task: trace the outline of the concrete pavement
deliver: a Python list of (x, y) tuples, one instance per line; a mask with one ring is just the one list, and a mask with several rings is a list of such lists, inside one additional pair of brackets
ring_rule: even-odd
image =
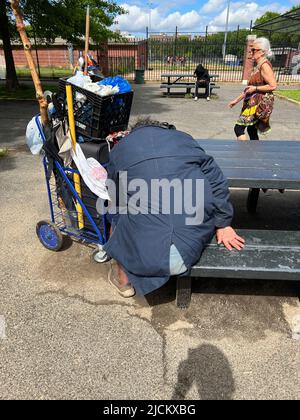
[[(40, 159), (31, 156), (23, 146), (25, 124), (38, 109), (34, 103), (0, 103), (0, 146), (10, 146), (9, 157), (0, 158), (0, 271), (0, 318), (5, 320), (5, 339), (0, 329), (0, 399), (162, 399), (300, 399), (300, 342), (292, 339), (292, 319), (300, 313), (296, 283), (248, 281), (210, 280), (195, 282), (191, 307), (186, 311), (180, 311), (174, 304), (175, 285), (171, 282), (162, 289), (144, 299), (123, 300), (109, 286), (106, 279), (108, 266), (91, 262), (91, 248), (75, 243), (68, 243), (63, 251), (53, 254), (41, 246), (35, 234), (35, 226), (38, 221), (49, 217), (46, 190)], [(140, 114), (150, 114), (159, 119), (175, 123), (179, 129), (187, 130), (196, 137), (231, 138), (233, 124), (237, 113), (226, 109), (225, 104), (242, 86), (235, 86), (219, 91), (220, 98), (207, 103), (201, 100), (196, 102), (182, 98), (162, 98), (157, 86), (137, 86), (133, 114), (133, 120)], [(299, 196), (298, 192), (289, 192), (283, 196), (276, 191), (261, 196), (257, 216), (249, 216), (245, 210), (246, 191), (235, 191), (232, 196), (236, 211), (235, 226), (289, 228), (300, 225)], [(299, 140), (299, 106), (277, 100), (273, 122), (274, 139)]]

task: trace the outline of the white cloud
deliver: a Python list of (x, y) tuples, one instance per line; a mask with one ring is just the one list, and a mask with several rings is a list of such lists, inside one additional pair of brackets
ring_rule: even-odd
[(117, 18), (118, 24), (118, 28), (122, 31), (145, 31), (145, 27), (149, 25), (149, 15), (139, 7), (134, 5), (133, 6), (126, 4), (120, 5), (129, 13), (122, 15)]
[(209, 0), (201, 9), (202, 12), (207, 13), (215, 13), (221, 10), (222, 8), (226, 2), (226, 0)]
[[(209, 32), (224, 31), (226, 19), (228, 0), (210, 0), (198, 11), (192, 10), (188, 12), (184, 13), (177, 11), (170, 12), (171, 6), (174, 10), (174, 1), (170, 0), (168, 9), (168, 0), (161, 0), (160, 3), (153, 1), (151, 8), (151, 32), (174, 32), (177, 25), (179, 31), (192, 32), (204, 32), (207, 24)], [(229, 25), (230, 29), (235, 29), (239, 24), (241, 28), (249, 28), (251, 20), (254, 22), (257, 18), (262, 16), (267, 11), (272, 11), (281, 13), (285, 12), (288, 8), (280, 5), (279, 3), (271, 3), (261, 6), (253, 1), (246, 2), (242, 0), (230, 4)], [(145, 33), (145, 28), (150, 26), (150, 11), (149, 6), (141, 6), (139, 1), (129, 0), (130, 4), (126, 3), (122, 4), (123, 8), (128, 11), (128, 14), (117, 17), (118, 26), (112, 28), (131, 33)], [(177, 0), (177, 6), (187, 3), (188, 0)]]
[[(248, 3), (244, 2), (237, 2), (231, 4), (230, 8), (229, 19), (229, 24), (230, 28), (238, 27), (236, 26), (240, 24), (240, 27), (249, 27), (252, 19), (253, 22), (258, 18), (262, 16), (265, 12), (271, 10), (274, 12), (283, 13), (287, 8), (282, 6), (278, 3), (274, 3), (267, 5), (263, 6), (259, 6), (257, 3), (253, 2)], [(210, 21), (209, 26), (210, 30), (214, 26), (215, 31), (220, 30), (224, 30), (226, 20), (227, 10), (227, 6), (220, 14), (216, 16)]]
[(201, 18), (199, 14), (195, 11), (194, 11), (189, 12), (184, 14), (181, 14), (178, 12), (173, 13), (168, 16), (164, 19), (162, 19), (158, 26), (162, 30), (166, 30), (166, 28), (171, 29), (169, 30), (174, 30), (177, 25), (180, 31), (181, 30), (191, 30), (197, 28), (201, 21)]
[[(155, 32), (166, 32), (170, 31), (174, 32), (177, 25), (179, 31), (201, 31), (200, 24), (202, 19), (199, 13), (194, 10), (186, 13), (175, 12), (168, 15), (164, 15), (159, 8), (151, 9), (151, 30)], [(134, 5), (122, 4), (123, 8), (128, 11), (128, 14), (119, 16), (117, 19), (118, 23), (118, 27), (121, 31), (136, 32), (145, 32), (145, 28), (150, 24), (150, 9), (144, 8)]]

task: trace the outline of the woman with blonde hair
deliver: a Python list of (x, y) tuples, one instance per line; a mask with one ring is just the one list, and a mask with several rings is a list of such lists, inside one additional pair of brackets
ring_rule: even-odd
[(256, 66), (252, 74), (247, 87), (241, 95), (229, 103), (229, 108), (233, 107), (242, 100), (244, 101), (240, 116), (235, 126), (234, 130), (238, 140), (247, 140), (245, 133), (246, 127), (250, 140), (259, 140), (258, 132), (265, 134), (270, 130), (270, 126), (269, 122), (271, 114), (273, 110), (274, 98), (273, 91), (277, 88), (277, 84), (273, 70), (272, 65), (269, 60), (273, 57), (273, 53), (271, 49), (269, 40), (266, 38), (257, 38), (254, 42), (251, 49), (251, 54)]

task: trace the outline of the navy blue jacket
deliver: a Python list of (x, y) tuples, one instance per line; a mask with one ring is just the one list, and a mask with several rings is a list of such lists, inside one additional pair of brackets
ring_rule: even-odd
[[(201, 178), (204, 182), (204, 222), (194, 225), (187, 225), (186, 218), (191, 216), (189, 211), (177, 215), (172, 205), (170, 214), (163, 214), (160, 202), (155, 203), (159, 210), (156, 214), (141, 214), (146, 212), (135, 214), (117, 214), (113, 219), (114, 232), (105, 247), (106, 252), (123, 266), (138, 294), (144, 295), (164, 285), (170, 278), (169, 258), (171, 244), (175, 245), (189, 270), (198, 262), (203, 251), (214, 235), (216, 228), (230, 226), (232, 221), (233, 213), (227, 181), (212, 157), (208, 156), (195, 140), (188, 134), (175, 130), (170, 130), (154, 126), (147, 126), (136, 129), (112, 150), (108, 170), (109, 178), (117, 182), (120, 171), (127, 171), (128, 183), (135, 179), (143, 179), (150, 189), (152, 179), (182, 180), (192, 180), (193, 192), (197, 181)], [(128, 191), (129, 200), (137, 193)], [(198, 203), (192, 203), (198, 207), (203, 205), (202, 200)], [(149, 200), (146, 206), (150, 210), (150, 193)]]

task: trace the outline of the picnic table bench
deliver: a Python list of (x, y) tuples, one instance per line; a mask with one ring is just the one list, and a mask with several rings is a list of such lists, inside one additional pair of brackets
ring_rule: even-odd
[[(203, 278), (227, 278), (273, 280), (300, 280), (300, 232), (299, 228), (294, 231), (254, 230), (238, 230), (238, 234), (246, 239), (246, 246), (241, 252), (235, 251), (228, 251), (225, 247), (217, 245), (215, 239), (206, 248), (200, 260), (192, 269), (188, 276), (177, 278), (177, 306), (183, 309), (188, 307), (191, 299), (191, 285), (192, 277)], [(246, 142), (212, 140), (198, 142), (209, 155), (213, 156), (227, 178), (230, 187), (249, 188), (248, 209), (255, 212), (259, 195), (260, 188), (279, 189), (287, 189), (300, 190), (300, 142), (270, 141), (250, 141)]]
[[(191, 94), (191, 90), (195, 88), (196, 81), (186, 81), (183, 79), (195, 79), (194, 74), (188, 73), (163, 73), (160, 78), (167, 78), (167, 82), (162, 82), (160, 86), (161, 89), (167, 89), (167, 94), (169, 97), (171, 89), (186, 89), (186, 94)], [(218, 89), (221, 87), (216, 85), (216, 79), (220, 76), (217, 74), (210, 74), (210, 95), (214, 89)]]

